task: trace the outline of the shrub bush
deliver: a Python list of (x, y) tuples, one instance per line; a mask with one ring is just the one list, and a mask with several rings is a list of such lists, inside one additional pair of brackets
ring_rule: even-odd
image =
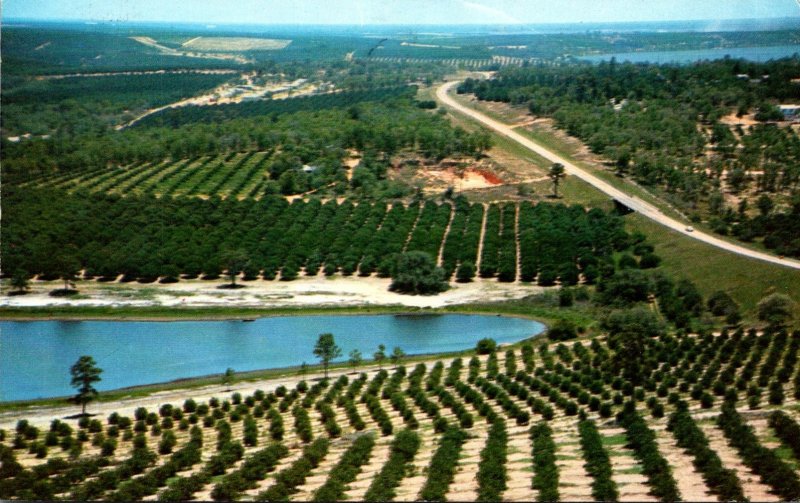
[(689, 413), (684, 402), (679, 402), (677, 411), (670, 416), (667, 429), (672, 432), (676, 439), (679, 447), (686, 449), (693, 457), (693, 463), (695, 467), (702, 475), (711, 492), (717, 494), (721, 501), (742, 501), (746, 499), (736, 473), (732, 470), (724, 468), (721, 460), (715, 451), (711, 449), (707, 438)]
[(374, 478), (364, 497), (364, 501), (392, 501), (396, 495), (395, 489), (404, 477), (408, 467), (419, 449), (421, 442), (418, 434), (408, 429), (404, 429), (397, 433), (391, 445), (390, 457), (381, 470)]
[(493, 339), (489, 338), (485, 338), (478, 341), (476, 345), (476, 352), (481, 355), (484, 355), (494, 353), (497, 347), (497, 343)]
[(580, 440), (584, 458), (586, 462), (584, 466), (588, 474), (593, 478), (592, 485), (592, 497), (598, 501), (617, 501), (619, 495), (616, 484), (612, 478), (612, 468), (608, 453), (603, 445), (602, 438), (594, 422), (584, 419), (579, 424)]
[(539, 422), (530, 429), (530, 434), (533, 445), (533, 464), (534, 474), (532, 487), (538, 490), (537, 501), (558, 501), (559, 497), (558, 489), (559, 477), (558, 468), (556, 464), (555, 449), (555, 444), (552, 439), (552, 430), (546, 422)]
[(506, 472), (507, 435), (505, 424), (501, 418), (492, 423), (484, 449), (480, 452), (480, 461), (477, 475), (478, 487), (478, 501), (500, 501), (503, 492), (507, 487), (506, 481), (507, 477)]
[(431, 460), (428, 470), (428, 476), (419, 496), (422, 500), (431, 501), (443, 501), (449, 486), (452, 481), (461, 449), (467, 435), (462, 430), (449, 426), (442, 436), (438, 447)]
[(794, 500), (800, 498), (800, 479), (791, 467), (777, 456), (774, 451), (762, 446), (751, 427), (745, 423), (737, 411), (734, 404), (725, 401), (717, 421), (724, 434), (740, 454), (744, 463), (760, 476), (762, 482), (770, 486), (776, 494), (787, 500)]
[(343, 499), (348, 484), (354, 480), (360, 471), (362, 465), (368, 461), (375, 443), (374, 436), (367, 434), (358, 437), (345, 452), (338, 462), (328, 474), (326, 482), (315, 491), (313, 495), (313, 501), (337, 501)]

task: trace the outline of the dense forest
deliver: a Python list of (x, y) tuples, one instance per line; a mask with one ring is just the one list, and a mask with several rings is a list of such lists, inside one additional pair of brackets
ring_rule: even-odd
[[(683, 66), (605, 63), (590, 65), (506, 69), (489, 81), (467, 80), (458, 90), (463, 93), (475, 93), (479, 99), (526, 105), (533, 115), (553, 117), (557, 126), (584, 141), (592, 151), (607, 158), (619, 176), (627, 176), (644, 185), (654, 188), (697, 220), (707, 220), (716, 233), (736, 235), (745, 241), (763, 237), (765, 245), (783, 254), (800, 255), (797, 220), (800, 174), (800, 139), (792, 128), (776, 125), (774, 121), (782, 117), (775, 104), (800, 100), (800, 86), (795, 82), (800, 73), (800, 58), (790, 58), (766, 63), (756, 63), (727, 59)], [(751, 126), (735, 124), (751, 113), (758, 123)]]
[(380, 88), (363, 91), (357, 91), (304, 96), (291, 99), (273, 100), (264, 100), (212, 106), (195, 106), (167, 109), (151, 115), (136, 123), (136, 127), (157, 126), (179, 127), (183, 125), (199, 123), (216, 123), (230, 119), (260, 116), (274, 116), (301, 111), (309, 111), (333, 108), (350, 107), (362, 102), (384, 101), (395, 97), (411, 99), (416, 94), (417, 88), (413, 86)]
[[(84, 268), (87, 276), (113, 280), (121, 273), (130, 281), (176, 280), (182, 275), (215, 278), (232, 266), (242, 270), (246, 279), (293, 279), (299, 274), (386, 274), (393, 255), (407, 251), (423, 251), (435, 259), (439, 257), (448, 277), (461, 265), (470, 262), (482, 277), (514, 282), (519, 264), (522, 280), (551, 285), (560, 279), (563, 284), (576, 284), (581, 277), (588, 283), (614, 272), (616, 251), (632, 249), (621, 263), (622, 267), (649, 267), (642, 256), (641, 265), (630, 253), (646, 255), (653, 250), (640, 242), (643, 237), (630, 236), (624, 231), (622, 218), (599, 210), (548, 204), (493, 204), (486, 207), (461, 199), (439, 204), (431, 201), (400, 204), (298, 200), (291, 203), (280, 197), (266, 197), (260, 200), (130, 197), (89, 194), (65, 195), (60, 191), (8, 189), (4, 195), (4, 237), (1, 250), (4, 270), (11, 274), (20, 270), (54, 279), (76, 274)], [(246, 257), (231, 266), (230, 251)], [(487, 220), (480, 257), (478, 253), (483, 221)], [(523, 244), (518, 251), (517, 238)]]
[(3, 84), (2, 101), (2, 131), (6, 134), (48, 135), (54, 133), (65, 135), (90, 134), (110, 128), (126, 118), (131, 119), (133, 111), (140, 111), (164, 105), (206, 92), (237, 76), (230, 73), (207, 74), (186, 72), (137, 75), (114, 75), (91, 77), (73, 77), (46, 79), (22, 77), (6, 74)]
[[(342, 107), (343, 103), (331, 102), (334, 108), (229, 120), (213, 124), (197, 123), (176, 128), (162, 127), (147, 127), (72, 137), (58, 135), (48, 139), (34, 139), (18, 143), (4, 142), (3, 175), (7, 183), (21, 183), (68, 174), (79, 176), (90, 174), (112, 177), (122, 171), (111, 169), (116, 165), (131, 168), (146, 162), (159, 164), (169, 159), (177, 163), (203, 156), (230, 155), (239, 152), (279, 151), (271, 158), (266, 170), (284, 194), (300, 193), (336, 182), (346, 182), (342, 161), (350, 148), (362, 152), (365, 162), (353, 174), (358, 186), (371, 186), (385, 180), (389, 159), (403, 149), (410, 149), (422, 157), (436, 160), (455, 155), (478, 157), (490, 146), (488, 135), (482, 132), (470, 133), (452, 125), (442, 116), (422, 108), (403, 90), (401, 96), (394, 98), (392, 93), (382, 95), (383, 102), (364, 102)], [(309, 173), (301, 172), (302, 165), (313, 165)]]

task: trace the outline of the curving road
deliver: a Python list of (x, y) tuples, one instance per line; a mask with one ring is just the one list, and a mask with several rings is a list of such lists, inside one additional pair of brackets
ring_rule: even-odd
[(685, 224), (664, 214), (656, 207), (636, 197), (627, 194), (588, 172), (548, 149), (514, 131), (512, 127), (491, 118), (454, 100), (448, 93), (454, 87), (461, 81), (452, 81), (444, 84), (437, 89), (436, 94), (437, 99), (447, 106), (475, 120), (552, 162), (563, 164), (567, 173), (583, 180), (609, 196), (642, 215), (658, 223), (690, 237), (724, 250), (744, 256), (782, 266), (800, 270), (800, 261), (784, 258), (753, 250), (723, 240), (706, 233), (696, 230), (689, 232)]

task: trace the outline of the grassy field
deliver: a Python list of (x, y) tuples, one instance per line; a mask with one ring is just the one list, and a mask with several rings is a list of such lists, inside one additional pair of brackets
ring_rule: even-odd
[(657, 254), (664, 259), (661, 267), (675, 277), (684, 277), (694, 282), (705, 296), (719, 290), (726, 290), (744, 309), (746, 317), (754, 317), (754, 310), (758, 301), (767, 294), (774, 292), (784, 293), (796, 300), (800, 298), (800, 271), (795, 270), (747, 258), (712, 247), (667, 228), (637, 214), (632, 214), (625, 217), (628, 231), (640, 231), (646, 234), (649, 242), (655, 246)]

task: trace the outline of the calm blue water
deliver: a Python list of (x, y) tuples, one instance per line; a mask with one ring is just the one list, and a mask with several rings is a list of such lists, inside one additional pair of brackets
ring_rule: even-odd
[(472, 348), (478, 340), (488, 336), (501, 343), (515, 342), (543, 332), (545, 326), (535, 321), (507, 317), (447, 314), (416, 316), (310, 316), (261, 318), (253, 322), (231, 321), (130, 322), (114, 321), (66, 321), (0, 322), (0, 400), (18, 400), (69, 395), (75, 392), (70, 386), (69, 369), (81, 355), (91, 355), (104, 371), (97, 389), (106, 390), (224, 372), (227, 367), (242, 371), (317, 363), (312, 351), (319, 333), (332, 332), (345, 360), (350, 350), (357, 349), (368, 359), (382, 343), (389, 353), (397, 345), (408, 354), (438, 353)]
[(727, 55), (734, 59), (742, 58), (753, 61), (760, 62), (792, 56), (794, 54), (800, 54), (800, 45), (785, 45), (784, 46), (750, 47), (673, 51), (645, 52), (635, 52), (597, 55), (579, 57), (579, 59), (595, 62), (608, 61), (613, 57), (620, 62), (645, 63), (691, 63), (697, 61), (722, 59)]

